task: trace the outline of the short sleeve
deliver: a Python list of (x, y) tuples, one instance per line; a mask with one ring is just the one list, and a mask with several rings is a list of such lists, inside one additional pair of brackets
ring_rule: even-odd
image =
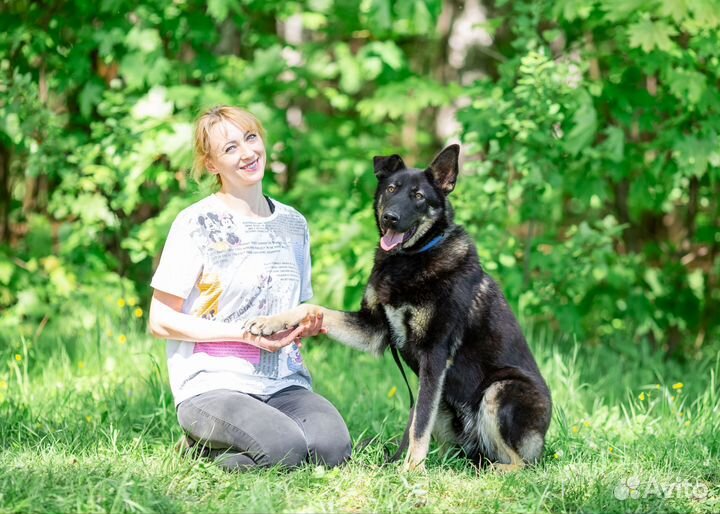
[(190, 220), (186, 217), (179, 216), (173, 223), (170, 230), (163, 249), (159, 264), (151, 281), (152, 288), (186, 299), (190, 294), (203, 268), (203, 258), (201, 250), (191, 236), (191, 228)]
[(300, 301), (304, 302), (313, 297), (312, 282), (311, 260), (310, 245), (310, 235), (306, 224), (305, 230), (304, 245), (304, 254), (302, 275), (301, 284), (301, 290)]

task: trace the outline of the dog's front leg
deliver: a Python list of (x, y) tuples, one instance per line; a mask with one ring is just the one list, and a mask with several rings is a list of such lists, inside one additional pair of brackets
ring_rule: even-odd
[(414, 412), (410, 430), (410, 440), (408, 452), (403, 467), (403, 471), (418, 470), (424, 470), (425, 462), (429, 449), (431, 433), (435, 422), (439, 404), (441, 399), (447, 367), (448, 357), (446, 349), (436, 347), (426, 354), (421, 356), (419, 364), (419, 383), (418, 400)]

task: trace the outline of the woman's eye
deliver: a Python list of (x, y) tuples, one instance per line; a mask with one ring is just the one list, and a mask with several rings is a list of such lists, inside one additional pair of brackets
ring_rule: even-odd
[(256, 139), (257, 135), (253, 133), (246, 135), (246, 140), (248, 141), (252, 141)]
[(226, 153), (229, 153), (235, 149), (237, 147), (234, 145), (229, 145), (225, 150)]
[(420, 192), (416, 192), (415, 194), (415, 198), (418, 200), (422, 200), (424, 197), (424, 195)]
[(387, 192), (392, 193), (394, 193), (396, 189), (397, 188), (393, 185), (391, 185), (387, 187)]

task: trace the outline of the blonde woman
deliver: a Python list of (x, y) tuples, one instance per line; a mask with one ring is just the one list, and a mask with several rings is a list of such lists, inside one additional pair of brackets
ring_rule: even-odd
[(311, 379), (300, 354), (300, 338), (322, 333), (322, 318), (309, 319), (298, 328), (268, 337), (257, 337), (243, 331), (243, 322), (246, 318), (283, 312), (312, 297), (309, 232), (305, 218), (294, 209), (262, 194), (262, 180), (267, 162), (265, 129), (253, 115), (237, 107), (221, 106), (210, 109), (198, 118), (195, 129), (195, 179), (205, 172), (217, 176), (219, 191), (184, 209), (173, 222), (151, 284), (154, 289), (149, 318), (151, 333), (167, 340), (168, 370), (179, 422), (190, 446), (195, 446), (225, 469), (234, 470), (276, 465), (295, 467), (306, 461), (334, 466), (350, 458), (351, 442), (345, 422), (331, 403), (311, 390)]

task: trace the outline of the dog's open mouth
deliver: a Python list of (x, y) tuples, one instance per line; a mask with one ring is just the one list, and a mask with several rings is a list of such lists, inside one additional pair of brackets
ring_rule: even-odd
[(384, 232), (380, 242), (380, 246), (384, 251), (389, 252), (410, 239), (415, 233), (417, 227), (413, 227), (405, 232), (398, 232), (391, 229), (386, 229)]

